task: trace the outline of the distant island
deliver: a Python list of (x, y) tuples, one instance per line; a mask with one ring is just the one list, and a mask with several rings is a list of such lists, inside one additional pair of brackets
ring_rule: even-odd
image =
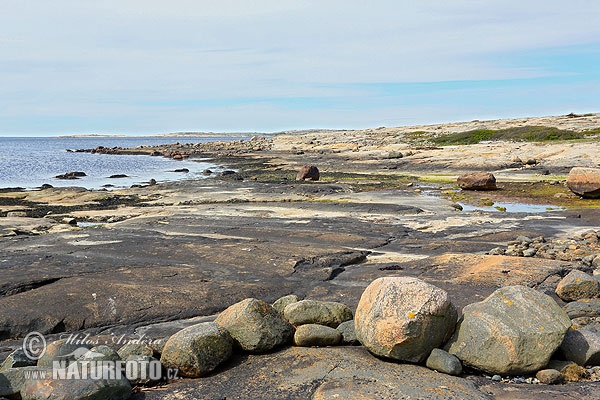
[(142, 135), (112, 134), (93, 134), (56, 135), (52, 137), (59, 138), (113, 138), (122, 137), (127, 138), (142, 137), (228, 137), (251, 136), (263, 136), (288, 135), (298, 135), (322, 132), (344, 131), (346, 130), (320, 129), (308, 129), (304, 130), (290, 130), (274, 132), (176, 132), (156, 134)]

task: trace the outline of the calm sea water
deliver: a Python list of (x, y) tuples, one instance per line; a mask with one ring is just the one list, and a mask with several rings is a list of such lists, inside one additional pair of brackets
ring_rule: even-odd
[[(123, 187), (146, 182), (152, 178), (160, 182), (203, 177), (201, 172), (205, 169), (217, 167), (206, 160), (189, 160), (179, 161), (165, 158), (140, 155), (111, 155), (67, 152), (67, 149), (88, 149), (100, 146), (109, 147), (136, 147), (142, 145), (154, 145), (172, 143), (192, 143), (241, 139), (242, 137), (225, 137), (127, 137), (67, 138), (30, 137), (26, 138), (0, 138), (0, 188), (12, 187), (35, 188), (47, 183), (57, 187), (78, 186), (97, 189), (107, 184)], [(88, 175), (77, 180), (60, 180), (53, 177), (71, 171), (83, 171)], [(188, 174), (169, 172), (182, 167), (190, 170)], [(126, 174), (129, 178), (109, 179), (108, 177), (117, 174)]]

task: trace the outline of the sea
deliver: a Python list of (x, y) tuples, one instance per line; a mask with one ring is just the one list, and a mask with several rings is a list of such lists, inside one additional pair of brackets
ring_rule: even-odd
[[(177, 137), (103, 137), (0, 137), (0, 188), (10, 188), (19, 187), (27, 189), (35, 189), (46, 183), (56, 187), (80, 186), (90, 189), (111, 188), (122, 188), (137, 184), (143, 184), (154, 178), (157, 182), (175, 181), (186, 179), (200, 179), (206, 177), (202, 172), (206, 169), (219, 169), (219, 166), (212, 163), (207, 159), (189, 159), (181, 161), (162, 157), (153, 157), (146, 155), (112, 155), (71, 152), (67, 150), (91, 149), (99, 146), (133, 148), (144, 145), (154, 145), (178, 143), (201, 143), (213, 141), (228, 141), (248, 138), (243, 136)], [(71, 171), (80, 171), (88, 175), (75, 180), (61, 180), (53, 177)], [(171, 172), (183, 168), (189, 169), (189, 173)], [(108, 178), (118, 174), (125, 174), (128, 178)]]

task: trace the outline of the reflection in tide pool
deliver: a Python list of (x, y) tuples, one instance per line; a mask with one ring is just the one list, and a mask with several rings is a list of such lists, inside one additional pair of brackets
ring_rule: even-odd
[(554, 211), (560, 211), (566, 209), (563, 207), (552, 205), (544, 205), (534, 204), (518, 203), (498, 202), (491, 206), (475, 206), (462, 203), (458, 203), (463, 207), (463, 211), (477, 211), (475, 210), (494, 212), (502, 212), (525, 213), (540, 213)]

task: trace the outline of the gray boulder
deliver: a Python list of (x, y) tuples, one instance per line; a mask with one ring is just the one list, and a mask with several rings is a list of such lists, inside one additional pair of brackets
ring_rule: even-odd
[(366, 288), (361, 297), (356, 312), (355, 323), (356, 337), (373, 354), (402, 361), (421, 362), (426, 359), (434, 348), (438, 347), (452, 335), (457, 321), (457, 312), (445, 291), (413, 277), (387, 277), (376, 279)]
[(255, 353), (265, 352), (279, 346), (290, 342), (293, 336), (294, 330), (292, 326), (270, 305), (263, 301), (251, 298), (242, 301), (231, 306), (219, 314), (214, 322), (226, 329), (243, 350)]
[(304, 347), (319, 346), (334, 346), (340, 344), (342, 340), (342, 334), (336, 329), (322, 325), (312, 324), (307, 324), (297, 327), (294, 337), (294, 345)]
[(294, 295), (288, 295), (282, 297), (277, 300), (272, 304), (273, 308), (281, 314), (283, 315), (284, 309), (290, 304), (292, 304), (298, 302), (299, 300), (298, 296)]
[(345, 305), (340, 303), (311, 300), (303, 300), (287, 306), (284, 311), (284, 316), (292, 325), (297, 326), (308, 324), (316, 324), (323, 325), (335, 328), (340, 324), (353, 318), (352, 311)]
[(449, 353), (456, 355), (464, 365), (492, 374), (507, 375), (533, 373), (546, 366), (551, 356), (560, 345), (571, 323), (570, 319), (551, 297), (525, 286), (508, 286), (497, 290), (484, 300), (467, 306), (463, 310), (463, 317), (455, 334), (447, 346)]
[(426, 366), (431, 369), (445, 374), (459, 376), (462, 372), (462, 365), (459, 359), (455, 356), (441, 349), (433, 349), (426, 361)]
[(594, 365), (600, 365), (600, 325), (588, 325), (578, 329), (569, 329), (560, 347), (566, 359), (574, 362), (581, 366)]
[(37, 364), (37, 360), (32, 359), (28, 357), (25, 352), (22, 348), (19, 348), (14, 351), (8, 355), (0, 367), (0, 371), (6, 370), (10, 368), (16, 368), (30, 366), (34, 366)]
[(356, 337), (355, 328), (355, 324), (354, 320), (350, 320), (342, 323), (336, 328), (342, 335), (342, 344), (353, 345), (359, 344), (358, 340)]
[(576, 301), (581, 299), (585, 299), (597, 297), (600, 295), (600, 282), (584, 272), (577, 270), (571, 270), (559, 283), (556, 289), (556, 293), (563, 301)]
[(207, 322), (191, 326), (182, 330), (171, 336), (165, 345), (160, 360), (163, 366), (167, 368), (178, 368), (181, 376), (193, 378), (203, 376), (214, 370), (217, 366), (231, 357), (233, 350), (233, 340), (230, 335), (229, 332), (214, 322)]
[(566, 304), (563, 308), (567, 315), (572, 319), (583, 317), (596, 317), (600, 316), (600, 299), (583, 299)]

